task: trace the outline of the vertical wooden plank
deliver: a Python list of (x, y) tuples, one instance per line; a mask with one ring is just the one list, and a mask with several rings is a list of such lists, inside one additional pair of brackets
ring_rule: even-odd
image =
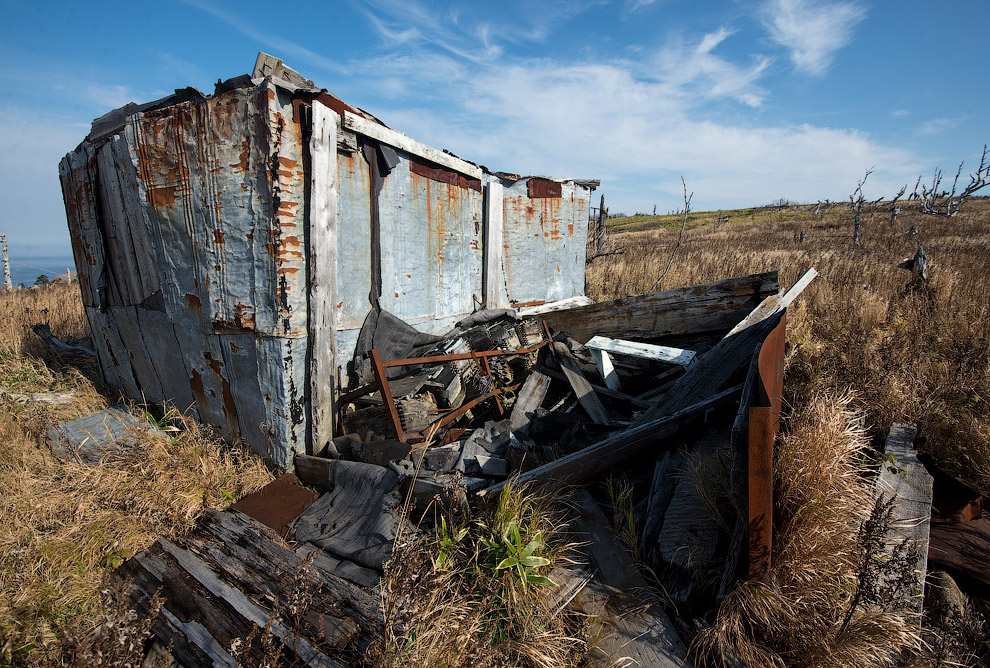
[(309, 255), (308, 262), (310, 278), (310, 372), (311, 446), (314, 452), (322, 450), (334, 436), (337, 309), (335, 307), (337, 295), (337, 210), (338, 206), (337, 141), (338, 115), (318, 101), (314, 101), (312, 107), (312, 131), (309, 148), (311, 157), (309, 219)]
[(921, 625), (923, 606), (923, 596), (929, 548), (933, 486), (933, 477), (918, 459), (913, 445), (917, 430), (913, 424), (895, 423), (891, 426), (885, 445), (885, 453), (893, 458), (893, 462), (882, 462), (876, 494), (894, 499), (893, 522), (885, 539), (885, 545), (889, 555), (903, 539), (910, 539), (916, 560), (914, 564), (912, 586), (904, 601), (912, 620), (917, 624)]
[(607, 351), (593, 348), (589, 348), (592, 357), (607, 387), (613, 390), (619, 390), (621, 386), (621, 382), (615, 370), (610, 356)]
[(503, 249), (503, 186), (499, 181), (493, 181), (485, 186), (484, 223), (484, 301), (485, 307), (491, 309), (508, 307), (508, 300), (503, 286), (504, 280), (502, 263)]

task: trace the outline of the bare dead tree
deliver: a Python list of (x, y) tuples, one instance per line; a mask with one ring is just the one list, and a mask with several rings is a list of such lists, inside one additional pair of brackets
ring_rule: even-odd
[(690, 204), (693, 197), (693, 192), (689, 195), (686, 188), (686, 183), (682, 174), (681, 178), (684, 196), (684, 208), (682, 222), (675, 245), (672, 251), (665, 268), (658, 278), (654, 287), (654, 291), (662, 290), (662, 281), (668, 273), (671, 267), (679, 248), (685, 227), (687, 223), (690, 210)]
[(963, 203), (978, 191), (990, 185), (990, 162), (987, 145), (985, 143), (979, 166), (975, 173), (970, 174), (969, 184), (957, 193), (964, 162), (961, 162), (952, 183), (951, 189), (947, 190), (942, 189), (943, 171), (937, 168), (933, 175), (931, 185), (927, 186), (918, 181), (915, 192), (920, 185), (921, 191), (918, 197), (922, 213), (941, 216), (954, 216), (959, 210)]
[(850, 196), (849, 210), (854, 214), (854, 234), (853, 243), (855, 247), (859, 245), (861, 225), (861, 216), (864, 205), (866, 201), (862, 189), (867, 179), (874, 169), (873, 166), (865, 172), (863, 179), (858, 182), (856, 190)]
[(900, 211), (900, 209), (897, 204), (901, 197), (903, 197), (906, 191), (906, 184), (904, 185), (890, 202), (889, 207), (890, 214), (889, 219), (892, 223), (896, 222), (896, 218)]

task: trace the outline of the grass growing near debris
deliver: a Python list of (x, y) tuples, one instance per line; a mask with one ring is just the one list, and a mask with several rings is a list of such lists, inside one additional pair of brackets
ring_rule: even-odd
[[(0, 544), (0, 665), (49, 665), (79, 659), (98, 624), (105, 624), (108, 612), (101, 602), (104, 579), (110, 569), (160, 536), (174, 537), (186, 530), (205, 507), (224, 507), (241, 494), (255, 490), (272, 478), (259, 460), (238, 449), (226, 446), (206, 429), (188, 420), (180, 421), (181, 430), (172, 441), (145, 436), (140, 450), (101, 466), (92, 467), (57, 460), (44, 448), (44, 429), (48, 423), (81, 417), (117, 401), (95, 378), (52, 359), (28, 327), (35, 322), (47, 322), (58, 337), (82, 337), (88, 334), (77, 286), (57, 286), (0, 293), (0, 341), (0, 383), (7, 392), (0, 399)], [(36, 392), (65, 394), (63, 404), (12, 396)], [(62, 653), (70, 646), (75, 654), (73, 659)]]
[(584, 620), (554, 608), (552, 583), (546, 577), (549, 566), (564, 559), (569, 546), (561, 541), (560, 512), (550, 500), (507, 486), (493, 507), (478, 516), (453, 525), (442, 522), (432, 537), (399, 545), (386, 571), (383, 592), (386, 626), (386, 666), (404, 667), (521, 666), (545, 668), (581, 665), (588, 642), (582, 636)]

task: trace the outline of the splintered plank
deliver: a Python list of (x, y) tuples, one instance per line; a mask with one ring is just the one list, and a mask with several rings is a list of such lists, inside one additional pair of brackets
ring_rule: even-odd
[(675, 668), (693, 665), (687, 657), (687, 652), (671, 621), (633, 561), (629, 553), (614, 537), (604, 514), (588, 492), (583, 490), (572, 495), (571, 500), (578, 515), (572, 526), (578, 540), (585, 543), (579, 549), (594, 570), (595, 576), (574, 601), (584, 612), (602, 618), (601, 636), (596, 644), (595, 658), (613, 660), (617, 657), (627, 658), (625, 665)]
[(577, 362), (572, 355), (566, 344), (558, 342), (553, 344), (554, 350), (557, 354), (562, 370), (573, 390), (581, 406), (596, 424), (608, 426), (611, 422), (606, 411), (597, 397), (593, 388), (583, 374)]
[(569, 336), (582, 343), (597, 335), (626, 339), (642, 337), (657, 337), (726, 330), (736, 324), (760, 302), (778, 291), (777, 272), (767, 272), (700, 285), (629, 297), (558, 311), (549, 312), (541, 316), (556, 331), (566, 331)]
[(542, 404), (545, 399), (550, 383), (550, 377), (535, 371), (528, 376), (521, 389), (511, 411), (509, 421), (511, 431), (525, 433), (534, 413)]
[(585, 344), (588, 348), (601, 351), (684, 366), (689, 366), (695, 357), (695, 352), (678, 348), (614, 339), (602, 336), (595, 336)]
[(876, 493), (886, 498), (894, 497), (893, 523), (886, 539), (888, 552), (905, 539), (909, 540), (914, 548), (917, 560), (914, 570), (913, 586), (907, 604), (916, 616), (917, 623), (921, 622), (924, 586), (928, 558), (933, 488), (933, 478), (918, 459), (913, 443), (917, 431), (915, 425), (896, 423), (891, 426), (886, 442), (885, 453), (894, 460), (882, 463)]
[[(266, 650), (260, 643), (245, 647), (245, 640), (254, 628), (269, 628), (283, 659), (297, 665), (333, 667), (352, 664), (378, 640), (382, 624), (376, 600), (352, 583), (323, 572), (278, 542), (272, 531), (239, 512), (208, 510), (182, 547), (163, 538), (122, 565), (114, 574), (123, 581), (139, 608), (147, 609), (150, 596), (158, 591), (164, 598), (163, 609), (153, 623), (153, 631), (183, 665), (259, 665)], [(308, 610), (298, 610), (299, 591), (311, 594)], [(238, 653), (231, 649), (240, 645)]]

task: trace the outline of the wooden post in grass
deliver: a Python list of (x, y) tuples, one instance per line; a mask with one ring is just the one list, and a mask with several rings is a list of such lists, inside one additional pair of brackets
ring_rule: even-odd
[(3, 290), (12, 290), (13, 288), (10, 271), (6, 238), (5, 233), (0, 233), (0, 244), (2, 244), (3, 269), (4, 273), (4, 279)]

